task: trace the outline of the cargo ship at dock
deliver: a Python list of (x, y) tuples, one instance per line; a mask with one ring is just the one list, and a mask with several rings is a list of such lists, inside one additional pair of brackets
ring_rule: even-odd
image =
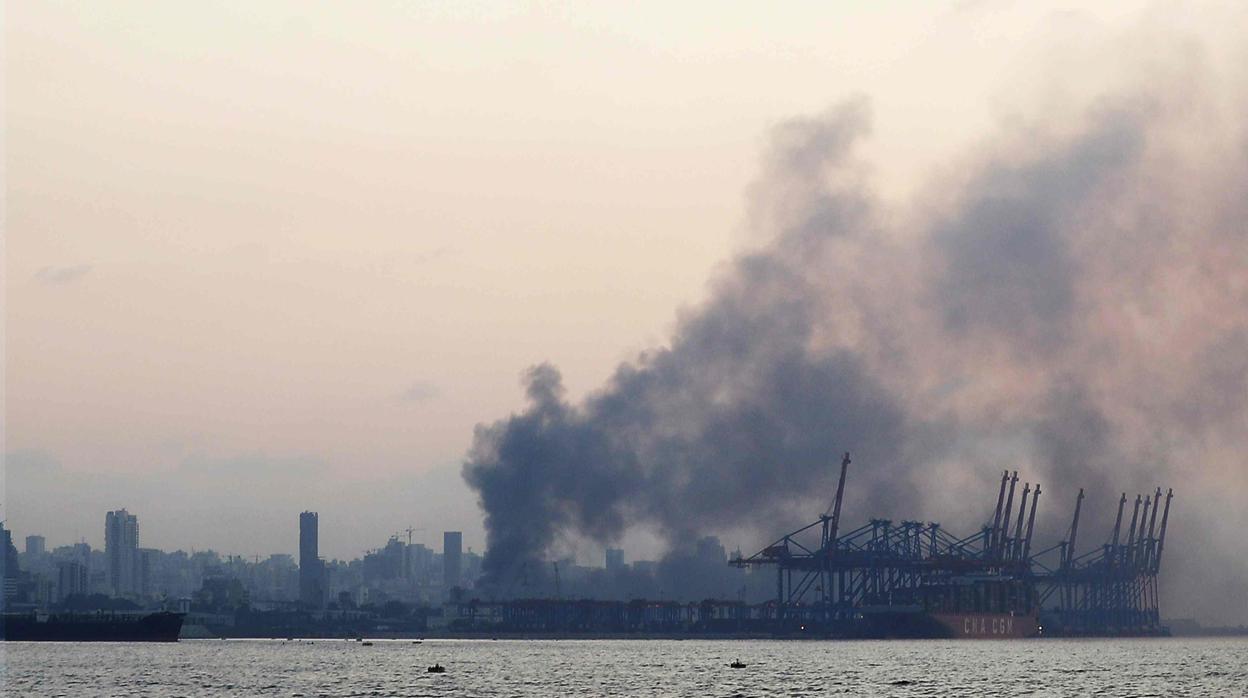
[(845, 635), (859, 639), (961, 639), (994, 640), (1022, 639), (1036, 637), (1042, 633), (1038, 613), (943, 612), (929, 613), (916, 610), (881, 610), (862, 614), (849, 624), (850, 631)]
[(0, 624), (0, 640), (9, 641), (112, 642), (177, 642), (182, 626), (184, 614), (168, 612), (140, 613), (53, 613), (32, 612), (28, 613), (5, 613)]
[(941, 628), (943, 637), (954, 639), (1018, 639), (1035, 637), (1040, 634), (1038, 614), (1026, 614), (1022, 615), (977, 613), (939, 613), (928, 616)]
[(470, 601), (446, 606), (447, 624), (424, 633), (430, 637), (593, 638), (755, 638), (851, 640), (872, 639), (958, 639), (999, 640), (1033, 638), (1042, 635), (1038, 613), (963, 611), (926, 612), (915, 605), (875, 606), (860, 607), (851, 617), (820, 622), (809, 609), (791, 608), (784, 614), (787, 619), (779, 622), (775, 603), (749, 604), (740, 601), (712, 600), (690, 603), (636, 599), (628, 602), (584, 599), (518, 599), (506, 601)]

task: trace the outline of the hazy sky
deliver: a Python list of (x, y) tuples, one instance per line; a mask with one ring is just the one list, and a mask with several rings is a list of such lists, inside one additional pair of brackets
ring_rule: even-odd
[[(703, 298), (712, 271), (751, 240), (746, 198), (769, 127), (860, 93), (869, 99), (874, 131), (862, 154), (882, 195), (904, 201), (996, 126), (1052, 103), (1093, 93), (1134, 30), (1161, 22), (1149, 3), (910, 2), (525, 4), (240, 2), (10, 3), (6, 9), (5, 518), (19, 536), (39, 532), (58, 545), (80, 537), (101, 546), (104, 511), (125, 506), (140, 517), (143, 545), (258, 554), (295, 551), (299, 510), (320, 510), (324, 555), (353, 557), (409, 525), (440, 549), (440, 529), (459, 527), (478, 550), (483, 540), (480, 513), (458, 473), (475, 426), (521, 408), (520, 372), (545, 359), (557, 364), (573, 397), (600, 385), (618, 362), (666, 341), (679, 310)], [(1227, 5), (1194, 8), (1189, 31), (1216, 36)]]

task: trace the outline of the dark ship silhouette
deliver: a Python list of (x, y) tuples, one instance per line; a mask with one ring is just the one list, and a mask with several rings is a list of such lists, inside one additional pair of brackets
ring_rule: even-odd
[(115, 613), (66, 613), (50, 614), (31, 612), (27, 613), (5, 613), (0, 624), (0, 639), (7, 641), (64, 641), (87, 642), (107, 641), (124, 642), (177, 642), (183, 621), (183, 613), (161, 612), (141, 614)]

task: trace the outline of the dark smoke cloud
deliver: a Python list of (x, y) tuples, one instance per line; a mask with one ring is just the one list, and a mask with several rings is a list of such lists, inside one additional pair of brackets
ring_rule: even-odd
[(1116, 112), (1098, 117), (1089, 130), (1040, 159), (1014, 163), (988, 162), (968, 183), (958, 210), (951, 219), (938, 223), (930, 234), (932, 259), (940, 261), (932, 288), (933, 301), (941, 307), (950, 332), (979, 333), (1013, 342), (1021, 352), (1045, 350), (1065, 341), (1076, 306), (1076, 284), (1082, 269), (1068, 238), (1087, 206), (1101, 198), (1109, 181), (1139, 158), (1142, 136), (1135, 113)]
[[(480, 494), (490, 538), (485, 574), (503, 577), (539, 557), (564, 529), (607, 542), (619, 536), (630, 522), (652, 521), (674, 540), (723, 526), (785, 521), (794, 500), (827, 485), (834, 455), (849, 448), (871, 463), (898, 463), (907, 429), (904, 412), (853, 351), (817, 346), (818, 290), (805, 277), (807, 255), (820, 253), (820, 237), (851, 232), (851, 227), (828, 227), (835, 222), (851, 220), (863, 204), (856, 194), (809, 187), (805, 181), (844, 158), (866, 124), (862, 103), (856, 102), (817, 119), (790, 122), (779, 129), (773, 167), (810, 190), (775, 211), (779, 214), (798, 206), (808, 213), (768, 250), (742, 257), (717, 285), (711, 302), (681, 320), (672, 344), (619, 367), (607, 386), (576, 407), (563, 399), (558, 370), (544, 364), (526, 374), (530, 410), (478, 431), (464, 476)], [(879, 468), (855, 480), (857, 489), (904, 499)]]
[[(478, 429), (463, 475), (479, 495), (489, 534), (486, 579), (501, 584), (568, 534), (611, 543), (636, 524), (656, 528), (673, 543), (734, 527), (773, 536), (826, 506), (841, 451), (855, 453), (847, 506), (859, 515), (942, 519), (972, 528), (990, 516), (1000, 467), (1016, 468), (1045, 487), (1040, 525), (1052, 539), (1064, 533), (1076, 489), (1089, 490), (1081, 539), (1088, 548), (1107, 534), (1119, 490), (1150, 492), (1157, 485), (1177, 487), (1177, 507), (1194, 507), (1199, 496), (1248, 484), (1241, 455), (1248, 449), (1248, 233), (1241, 103), (1192, 87), (1209, 81), (1183, 76), (1137, 88), (1119, 88), (1071, 119), (1005, 132), (963, 163), (962, 175), (940, 182), (909, 210), (885, 206), (872, 193), (853, 152), (871, 122), (865, 102), (858, 98), (818, 116), (777, 126), (749, 201), (760, 241), (715, 279), (709, 301), (681, 317), (671, 343), (621, 365), (605, 386), (577, 404), (566, 400), (556, 368), (545, 364), (527, 372), (528, 410)], [(1222, 508), (1175, 519), (1203, 529), (1203, 545), (1182, 545), (1195, 531), (1177, 531), (1166, 549), (1171, 566), (1227, 570), (1222, 587), (1248, 592), (1239, 530), (1248, 520), (1223, 497)], [(1187, 595), (1177, 612), (1200, 612), (1209, 607)], [(1230, 102), (1231, 120), (1210, 118)], [(1178, 571), (1175, 587), (1194, 582)]]

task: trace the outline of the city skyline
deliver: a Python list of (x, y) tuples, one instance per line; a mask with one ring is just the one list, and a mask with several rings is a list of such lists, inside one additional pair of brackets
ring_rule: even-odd
[[(316, 548), (321, 528), (318, 512), (302, 511), (295, 522), (300, 551), (248, 558), (209, 551), (162, 550), (139, 545), (140, 518), (135, 513), (120, 509), (108, 512), (103, 523), (107, 545), (102, 551), (83, 543), (47, 546), (44, 536), (27, 535), (24, 550), (17, 551), (9, 528), (2, 528), (8, 560), (4, 568), (6, 605), (66, 608), (94, 604), (96, 608), (117, 604), (178, 609), (230, 613), (251, 608), (264, 612), (341, 613), (362, 605), (376, 608), (391, 601), (426, 609), (448, 602), (495, 598), (498, 590), (479, 587), (483, 555), (462, 549), (462, 532), (444, 531), (441, 553), (409, 538), (405, 544), (396, 533), (384, 544), (349, 560), (321, 559)], [(728, 552), (716, 537), (704, 537), (687, 554), (658, 560), (628, 559), (623, 549), (607, 548), (601, 557), (586, 564), (564, 555), (529, 570), (511, 586), (522, 594), (562, 598), (562, 594), (620, 601), (647, 596), (692, 602), (710, 595), (725, 598), (764, 595), (770, 587), (770, 575), (749, 575), (728, 565)]]
[[(277, 17), (305, 15), (297, 4), (277, 3), (265, 17), (225, 7), (197, 9), (197, 18), (140, 7), (76, 8), (21, 3), (9, 12), (6, 460), (6, 519), (61, 539), (97, 535), (85, 513), (126, 505), (163, 522), (157, 535), (207, 548), (256, 543), (258, 552), (281, 545), (275, 510), (315, 509), (356, 523), (322, 546), (345, 554), (394, 525), (419, 525), (408, 509), (429, 510), (481, 548), (484, 534), (475, 497), (458, 475), (475, 426), (524, 407), (521, 373), (542, 360), (557, 364), (573, 400), (595, 389), (624, 360), (665, 341), (681, 311), (708, 296), (708, 281), (735, 252), (759, 242), (750, 187), (768, 130), (798, 115), (818, 113), (850, 94), (870, 96), (874, 135), (861, 146), (885, 199), (918, 193), (999, 123), (1050, 105), (1018, 86), (1061, 78), (1072, 104), (1117, 79), (1115, 61), (1070, 79), (1062, 68), (1101, 55), (1163, 21), (1200, 37), (1217, 64), (1233, 19), (1153, 18), (1144, 0), (1057, 12), (1024, 6), (994, 8), (952, 3), (897, 12), (868, 5), (776, 14), (763, 32), (745, 8), (717, 8), (717, 22), (655, 3), (630, 12), (586, 8), (576, 17), (510, 8), (419, 17), (401, 9), (336, 7), (311, 20), (325, 31), (291, 34)], [(204, 24), (219, 27), (231, 41), (199, 31)], [(236, 514), (211, 527), (220, 508)]]
[[(138, 514), (122, 507), (105, 513), (105, 523), (100, 529), (97, 543), (93, 544), (86, 536), (68, 540), (51, 539), (39, 533), (19, 533), (6, 521), (0, 521), (14, 536), (14, 541), (24, 540), (23, 553), (44, 554), (54, 549), (85, 544), (108, 555), (110, 536), (115, 532), (119, 549), (118, 564), (120, 570), (121, 557), (127, 554), (133, 555), (140, 551), (138, 532)], [(183, 545), (159, 547), (161, 551), (212, 552), (228, 557), (249, 558), (266, 557), (272, 555), (286, 555), (298, 560), (305, 548), (304, 515), (311, 515), (307, 545), (313, 557), (325, 560), (346, 560), (357, 559), (384, 546), (366, 547), (347, 555), (326, 557), (318, 554), (319, 532), (319, 512), (305, 511), (299, 513), (299, 525), (294, 529), (293, 544), (289, 550), (277, 549), (259, 553), (245, 553), (228, 549), (205, 548), (199, 549)], [(461, 554), (480, 554), (480, 550), (462, 544), (462, 532), (446, 530), (429, 535), (429, 540), (437, 539), (443, 541), (443, 547), (453, 535)], [(404, 531), (390, 533), (386, 540), (398, 540)], [(408, 541), (415, 545), (427, 545), (422, 540)], [(113, 563), (110, 556), (110, 578)]]
[[(922, 519), (973, 532), (991, 512), (965, 504), (989, 491), (1003, 466), (1045, 487), (1038, 536), (1060, 541), (1079, 491), (1091, 529), (1106, 530), (1119, 495), (1176, 487), (1173, 538), (1161, 592), (1179, 613), (1217, 615), (1219, 598), (1248, 594), (1248, 556), (1240, 555), (1248, 428), (1244, 209), (1245, 11), (1243, 3), (1203, 2), (1200, 11), (1137, 0), (1049, 8), (1022, 3), (820, 6), (770, 13), (764, 22), (746, 8), (645, 3), (629, 8), (334, 6), (313, 13), (289, 0), (266, 7), (16, 4), (6, 15), (6, 145), (4, 519), (14, 533), (114, 550), (117, 587), (130, 588), (143, 550), (218, 550), (250, 557), (299, 550), (291, 522), (304, 510), (320, 514), (315, 558), (355, 561), (409, 528), (432, 551), (442, 531), (457, 531), (502, 587), (548, 559), (602, 560), (609, 547), (652, 561), (685, 554), (707, 535), (749, 550), (828, 506), (841, 453), (856, 457), (846, 518)], [(120, 526), (106, 536), (99, 518), (117, 510), (141, 514), (144, 548)], [(368, 561), (391, 583), (394, 555)]]

